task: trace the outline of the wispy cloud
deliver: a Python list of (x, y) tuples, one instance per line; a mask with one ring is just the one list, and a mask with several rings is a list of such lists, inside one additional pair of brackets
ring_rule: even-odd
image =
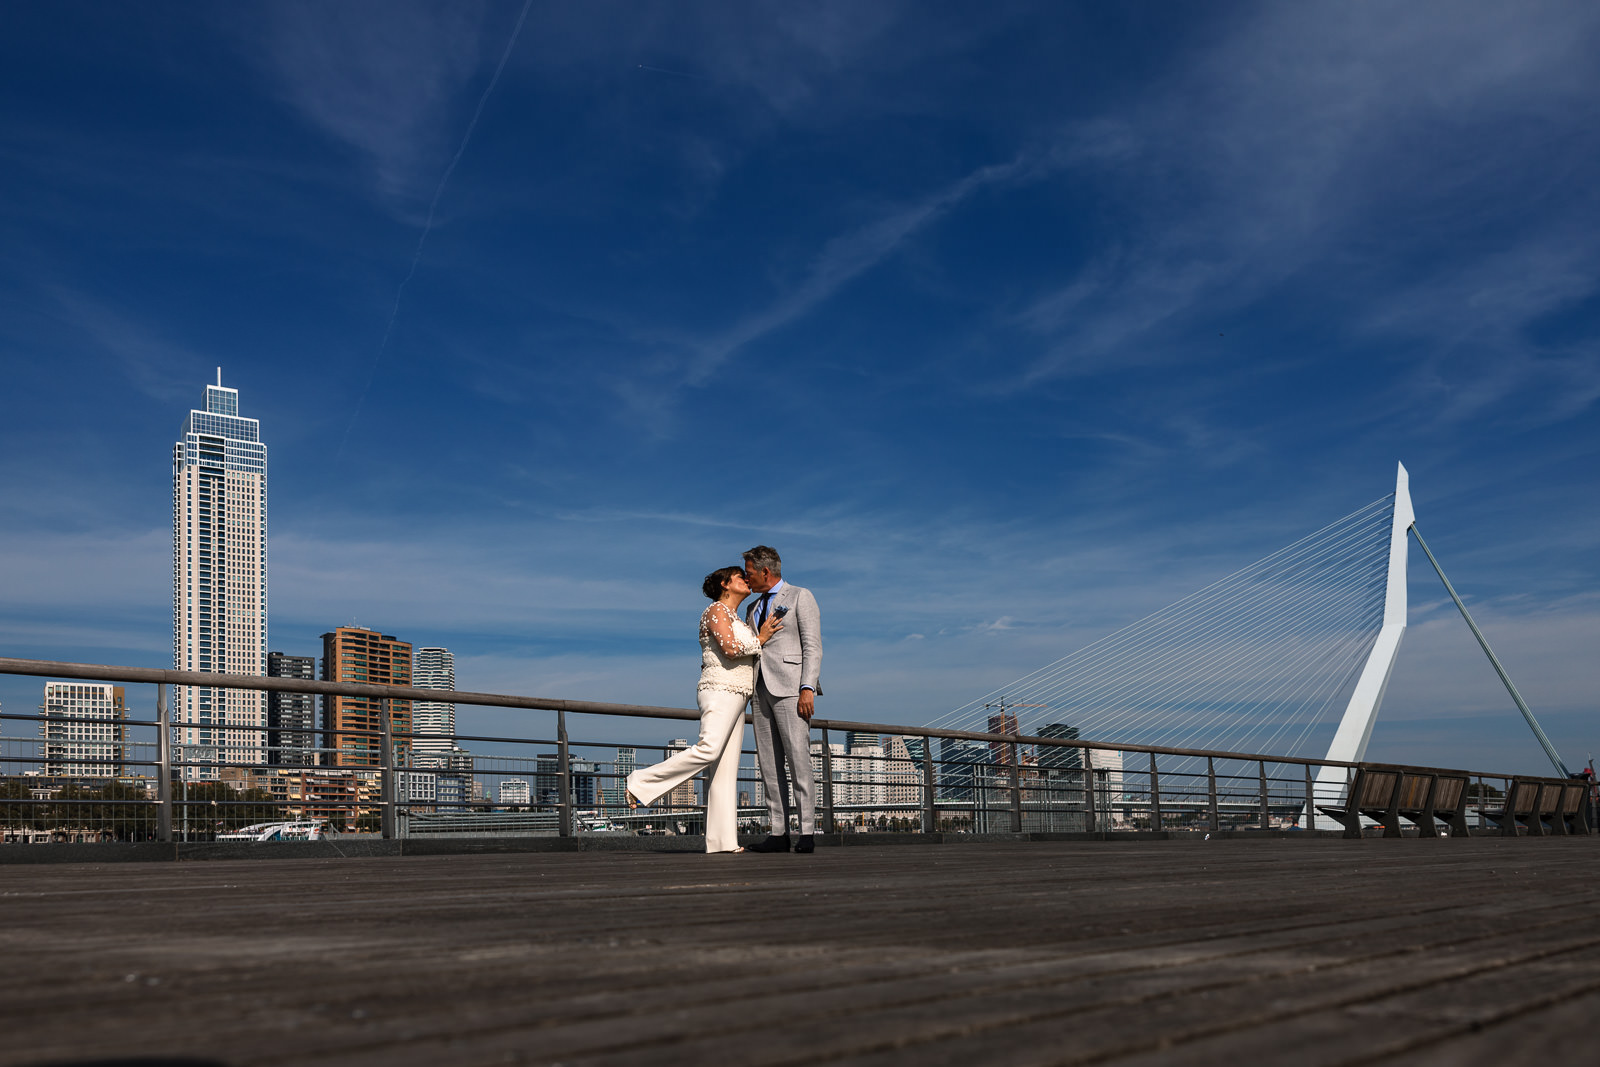
[(882, 215), (870, 223), (827, 241), (799, 282), (764, 308), (698, 345), (684, 376), (687, 385), (702, 385), (734, 355), (764, 337), (807, 315), (848, 283), (888, 258), (906, 241), (981, 191), (1037, 173), (1038, 157), (1030, 151), (1007, 162), (983, 166), (915, 202)]
[(1539, 321), (1578, 306), (1600, 292), (1600, 242), (1591, 230), (1529, 235), (1503, 251), (1489, 253), (1449, 266), (1374, 303), (1355, 327), (1369, 335), (1406, 338), (1426, 345), (1415, 370), (1404, 378), (1392, 407), (1423, 415), (1434, 426), (1492, 415), (1500, 425), (1526, 428), (1576, 416), (1600, 400), (1600, 354), (1587, 341), (1541, 340), (1533, 334)]
[[(1471, 131), (1455, 142), (1454, 133), (1538, 120), (1552, 109), (1594, 115), (1600, 78), (1591, 60), (1600, 18), (1563, 7), (1548, 21), (1491, 5), (1364, 12), (1303, 6), (1266, 8), (1118, 121), (1117, 149), (1079, 173), (1109, 177), (1123, 187), (1124, 239), (1094, 255), (1071, 279), (1028, 303), (1012, 321), (1044, 342), (1044, 352), (1012, 383), (1019, 387), (1045, 380), (1208, 357), (1193, 341), (1193, 320), (1225, 317), (1305, 271), (1360, 270), (1368, 256), (1393, 263), (1400, 234), (1414, 243), (1454, 240), (1451, 224), (1484, 232), (1483, 204), (1508, 174), (1525, 165), (1509, 149), (1485, 159)], [(1526, 312), (1503, 322), (1511, 332), (1545, 307), (1555, 292), (1592, 291), (1595, 279), (1591, 251), (1548, 248), (1549, 257), (1519, 256), (1535, 273), (1516, 281), (1508, 271), (1492, 280), (1506, 289), (1495, 312)], [(1406, 325), (1442, 345), (1464, 327), (1460, 316), (1427, 300), (1425, 277)], [(1451, 180), (1437, 166), (1440, 147), (1462, 159)], [(1392, 303), (1402, 306), (1417, 279), (1403, 279)], [(1370, 285), (1358, 274), (1331, 282), (1347, 289)], [(1464, 208), (1466, 213), (1435, 211), (1440, 198)], [(1406, 196), (1405, 178), (1430, 187)]]
[(359, 153), (368, 163), (376, 191), (394, 209), (409, 217), (420, 215), (459, 129), (459, 97), (479, 72), (493, 44), (487, 39), (489, 7), (474, 1), (446, 4), (386, 1), (342, 4), (280, 3), (260, 11), (259, 37), (248, 44), (270, 73), (282, 97), (333, 138)]
[(499, 81), (520, 37), (532, 0), (525, 0), (509, 35), (492, 74), (464, 128), (455, 152), (444, 169), (435, 187), (406, 273), (397, 285), (393, 302), (380, 339), (369, 366), (365, 384), (355, 403), (335, 457), (342, 457), (351, 430), (359, 418), (399, 316), (406, 288), (416, 275), (426, 244), (436, 221), (440, 201), (474, 134), (485, 108)]
[(151, 398), (176, 408), (194, 402), (195, 382), (207, 380), (207, 358), (180, 342), (175, 341), (142, 322), (82, 292), (55, 286), (47, 291), (58, 305), (62, 322), (71, 331), (80, 331), (95, 348), (106, 354), (136, 388)]

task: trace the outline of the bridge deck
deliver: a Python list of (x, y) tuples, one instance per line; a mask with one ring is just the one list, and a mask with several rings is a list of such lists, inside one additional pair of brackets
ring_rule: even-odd
[(231, 1064), (744, 1064), (1199, 1063), (1500, 1063), (1593, 1055), (1593, 1021), (1600, 1016), (1600, 843), (1590, 840), (1262, 841), (1019, 844), (825, 849), (810, 857), (631, 852), (1, 867), (6, 1065), (132, 1056), (184, 1055)]

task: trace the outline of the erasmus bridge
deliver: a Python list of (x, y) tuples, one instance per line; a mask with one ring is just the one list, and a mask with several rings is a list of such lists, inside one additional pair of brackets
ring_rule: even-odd
[[(1291, 756), (1321, 755), (1314, 786), (1316, 803), (1338, 804), (1349, 783), (1341, 764), (1364, 761), (1407, 624), (1408, 537), (1417, 541), (1559, 778), (1572, 776), (1423, 538), (1415, 518), (1405, 466), (1398, 465), (1394, 491), (1170, 605), (934, 720), (932, 726), (1024, 733), (1024, 720), (1072, 737), (1099, 742)], [(1196, 757), (1170, 756), (1159, 762), (1180, 774), (1194, 769)]]
[[(1316, 1064), (1588, 1062), (1600, 995), (1600, 917), (1590, 785), (1573, 779), (1417, 529), (1404, 467), (1393, 492), (1163, 609), (924, 724), (812, 720), (822, 802), (815, 854), (703, 854), (703, 808), (693, 790), (636, 814), (616, 794), (624, 770), (665, 750), (583, 735), (598, 716), (691, 730), (694, 709), (315, 680), (0, 658), (0, 672), (129, 687), (128, 714), (3, 715), (0, 881), (7, 908), (0, 934), (14, 964), (0, 979), (9, 1014), (3, 1064), (586, 1064), (744, 1063), (781, 1065), (1281, 1063)], [(1429, 559), (1551, 763), (1551, 774), (1376, 763), (1366, 757), (1406, 626), (1406, 571), (1411, 540)], [(424, 699), (476, 706), (497, 714), (494, 733), (449, 735), (470, 765), (423, 770), (409, 760), (414, 732), (387, 713), (362, 734), (369, 765), (284, 767), (262, 761), (272, 742), (193, 750), (176, 731), (168, 692), (180, 685), (357, 699), (386, 710)], [(761, 834), (764, 806), (751, 796), (741, 829)], [(261, 832), (285, 824), (317, 828), (311, 840)], [(521, 786), (522, 804), (489, 799), (508, 780)], [(14, 724), (34, 720), (41, 740), (19, 740)]]

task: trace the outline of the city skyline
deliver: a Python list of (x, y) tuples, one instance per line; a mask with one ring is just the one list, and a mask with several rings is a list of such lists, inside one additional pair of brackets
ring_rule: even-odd
[[(1383, 12), (1340, 5), (841, 7), (818, 21), (689, 2), (675, 19), (611, 6), (532, 7), (518, 36), (519, 4), (435, 5), (395, 0), (378, 35), (359, 17), (290, 4), (181, 13), (165, 5), (17, 7), (0, 38), (0, 219), (12, 254), (0, 268), (0, 350), (10, 385), (0, 409), (0, 644), (17, 657), (156, 666), (190, 655), (172, 642), (172, 534), (162, 450), (217, 365), (272, 444), (270, 647), (251, 619), (212, 617), (231, 654), (312, 653), (331, 626), (357, 623), (454, 651), (462, 689), (688, 707), (702, 576), (758, 542), (779, 547), (791, 578), (817, 593), (828, 648), (823, 718), (922, 724), (1199, 589), (1388, 492), (1397, 460), (1410, 469), (1418, 523), (1550, 736), (1574, 764), (1593, 742), (1600, 631), (1600, 245), (1598, 12), (1579, 5), (1414, 4)], [(1368, 752), (1375, 759), (1535, 771), (1548, 764), (1424, 560), (1411, 560), (1411, 621)], [(596, 739), (652, 744), (673, 728), (603, 720)], [(36, 684), (0, 677), (0, 703), (36, 706)], [(461, 706), (462, 728), (494, 734), (505, 714)], [(256, 706), (208, 709), (213, 739)]]

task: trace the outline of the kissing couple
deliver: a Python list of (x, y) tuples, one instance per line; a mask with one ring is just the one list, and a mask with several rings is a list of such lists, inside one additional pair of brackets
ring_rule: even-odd
[[(629, 803), (648, 805), (704, 769), (706, 774), (706, 852), (789, 852), (789, 815), (796, 814), (798, 835), (793, 852), (814, 852), (815, 796), (809, 725), (820, 690), (822, 648), (819, 610), (812, 592), (783, 580), (781, 559), (775, 548), (759, 545), (743, 553), (744, 567), (725, 566), (706, 576), (701, 590), (712, 601), (700, 618), (701, 672), (697, 690), (701, 732), (696, 743), (661, 763), (634, 771), (626, 780)], [(746, 704), (751, 706), (760, 774), (770, 818), (770, 835), (744, 850), (737, 840), (737, 784)], [(738, 608), (754, 594), (741, 619)]]

